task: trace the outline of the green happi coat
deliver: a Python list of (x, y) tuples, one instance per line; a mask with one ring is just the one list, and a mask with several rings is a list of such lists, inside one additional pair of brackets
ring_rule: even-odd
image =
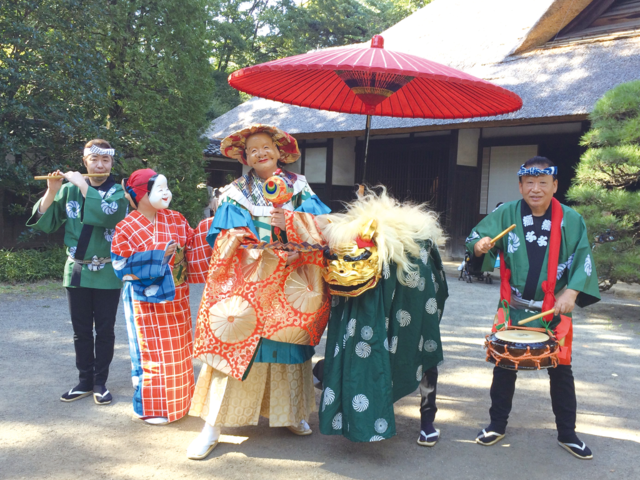
[[(527, 235), (524, 230), (530, 230), (531, 220), (528, 215), (522, 215), (523, 199), (504, 204), (488, 215), (475, 227), (466, 241), (466, 249), (473, 258), (473, 247), (480, 238), (487, 237), (493, 238), (513, 224), (517, 227), (506, 236), (496, 242), (495, 247), (483, 258), (482, 271), (493, 271), (497, 256), (500, 252), (504, 253), (505, 265), (511, 272), (510, 284), (512, 296), (521, 297), (525, 289), (529, 267), (529, 259), (527, 251)], [(568, 206), (562, 205), (563, 215), (561, 231), (561, 244), (556, 275), (557, 281), (555, 288), (556, 298), (561, 290), (566, 287), (580, 292), (576, 301), (577, 306), (584, 307), (600, 300), (597, 275), (588, 239), (586, 226), (581, 215)], [(547, 279), (548, 245), (547, 246), (534, 297), (525, 300), (543, 301), (542, 282)], [(510, 309), (510, 315), (513, 323), (532, 315), (532, 311)], [(545, 328), (542, 319), (527, 323), (526, 327)], [(553, 318), (549, 328), (555, 328), (560, 322), (559, 316)]]
[(418, 272), (407, 275), (407, 286), (398, 283), (395, 265), (383, 267), (383, 277), (375, 288), (353, 298), (334, 296), (327, 334), (322, 395), (319, 415), (321, 432), (326, 435), (343, 435), (351, 441), (364, 442), (384, 440), (396, 435), (393, 402), (417, 390), (424, 371), (441, 363), (443, 359), (439, 325), (448, 291), (442, 264), (437, 248), (427, 241), (416, 264), (419, 268)]
[(124, 196), (123, 188), (109, 177), (103, 184), (97, 187), (89, 186), (85, 199), (78, 187), (70, 183), (65, 183), (56, 194), (54, 201), (43, 215), (38, 214), (41, 198), (33, 208), (33, 214), (26, 225), (47, 233), (54, 232), (64, 225), (65, 229), (64, 241), (68, 256), (64, 269), (63, 282), (64, 287), (81, 287), (101, 289), (120, 289), (123, 283), (116, 277), (110, 262), (93, 265), (80, 265), (74, 261), (77, 255), (79, 260), (104, 259), (110, 260), (111, 243), (117, 223), (126, 217), (128, 209), (128, 201)]

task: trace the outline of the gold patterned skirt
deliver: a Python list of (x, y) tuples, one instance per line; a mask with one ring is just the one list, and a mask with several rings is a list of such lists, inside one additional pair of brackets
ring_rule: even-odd
[(198, 416), (211, 425), (226, 427), (237, 427), (249, 425), (257, 425), (260, 415), (269, 418), (269, 427), (283, 427), (297, 425), (303, 420), (308, 421), (310, 413), (316, 410), (311, 359), (301, 364), (254, 363), (247, 377), (243, 382), (222, 373), (205, 363), (202, 368), (197, 381), (189, 415)]

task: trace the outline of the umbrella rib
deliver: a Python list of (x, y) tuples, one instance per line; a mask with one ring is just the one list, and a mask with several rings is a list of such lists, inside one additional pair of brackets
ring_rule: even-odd
[[(414, 82), (411, 82), (401, 89), (398, 93), (403, 92), (404, 95), (408, 97), (407, 93), (410, 93), (412, 98), (419, 109), (420, 114), (415, 114), (413, 118), (435, 118), (433, 111), (429, 105), (419, 93), (417, 89), (411, 84)], [(406, 89), (406, 92), (403, 91)]]

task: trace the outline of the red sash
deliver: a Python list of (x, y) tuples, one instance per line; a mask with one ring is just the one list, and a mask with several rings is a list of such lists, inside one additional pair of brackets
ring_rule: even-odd
[[(555, 288), (557, 280), (557, 271), (561, 241), (561, 227), (563, 216), (562, 206), (557, 199), (552, 198), (551, 207), (551, 230), (549, 243), (547, 277), (541, 284), (544, 295), (543, 303), (541, 311), (551, 310), (555, 304)], [(554, 330), (555, 337), (562, 343), (559, 355), (559, 364), (569, 365), (571, 361), (572, 329), (571, 318), (560, 314), (561, 322)], [(511, 296), (511, 289), (510, 284), (511, 270), (507, 269), (503, 251), (500, 255), (500, 272), (501, 280), (500, 291), (501, 303), (505, 300), (510, 304)], [(554, 318), (552, 313), (543, 318), (548, 323)], [(511, 324), (510, 317), (507, 324)]]

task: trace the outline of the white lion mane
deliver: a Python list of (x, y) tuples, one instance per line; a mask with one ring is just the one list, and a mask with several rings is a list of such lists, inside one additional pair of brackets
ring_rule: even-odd
[(368, 188), (363, 196), (352, 202), (345, 205), (346, 212), (319, 216), (317, 222), (330, 248), (343, 244), (353, 242), (360, 234), (364, 226), (372, 219), (378, 221), (374, 239), (378, 248), (380, 269), (384, 263), (394, 262), (397, 266), (397, 274), (399, 282), (406, 285), (406, 275), (419, 269), (411, 260), (420, 258), (421, 241), (431, 240), (434, 245), (441, 244), (446, 240), (438, 220), (438, 215), (425, 204), (417, 204), (410, 202), (401, 203), (388, 194), (385, 187), (379, 186), (380, 194)]

